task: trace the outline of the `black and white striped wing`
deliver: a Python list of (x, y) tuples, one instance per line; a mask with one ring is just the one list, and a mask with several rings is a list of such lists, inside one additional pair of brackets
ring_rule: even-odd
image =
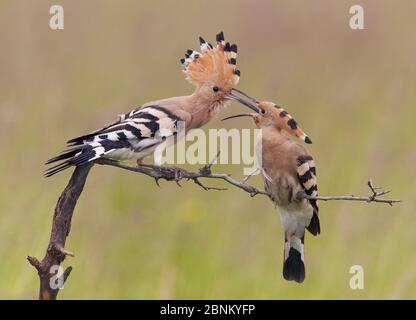
[[(317, 196), (318, 194), (315, 163), (313, 159), (310, 155), (305, 155), (297, 157), (297, 173), (299, 181), (303, 188), (306, 194), (310, 196)], [(313, 208), (313, 216), (309, 225), (307, 228), (314, 236), (320, 233), (320, 225), (318, 213), (319, 213), (319, 208), (316, 200), (308, 200)]]
[(46, 164), (62, 161), (64, 161), (48, 169), (45, 174), (47, 177), (53, 175), (71, 166), (81, 165), (95, 160), (99, 158), (104, 157), (123, 160), (133, 158), (141, 158), (152, 152), (152, 148), (164, 141), (167, 137), (175, 135), (181, 130), (180, 123), (181, 119), (165, 108), (158, 106), (145, 106), (147, 107), (134, 109), (130, 113), (120, 116), (118, 121), (115, 122), (89, 134), (72, 139), (68, 141), (68, 149), (56, 157), (48, 160)]

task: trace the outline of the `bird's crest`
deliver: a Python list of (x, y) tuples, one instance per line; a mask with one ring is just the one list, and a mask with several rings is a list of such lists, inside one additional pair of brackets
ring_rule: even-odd
[(306, 143), (311, 145), (312, 141), (309, 137), (298, 125), (294, 118), (285, 110), (281, 107), (272, 102), (263, 101), (258, 103), (258, 108), (261, 110), (260, 114), (264, 115), (268, 115), (272, 117), (277, 126), (291, 135), (296, 137), (304, 141)]
[(211, 82), (220, 86), (225, 90), (230, 90), (238, 83), (240, 76), (240, 72), (236, 67), (237, 45), (225, 42), (223, 32), (216, 35), (217, 46), (213, 47), (210, 43), (208, 43), (201, 37), (199, 38), (200, 42), (201, 52), (188, 49), (184, 58), (180, 60), (183, 67), (183, 71), (186, 75), (186, 79), (191, 83), (197, 86), (199, 86), (207, 82)]
[(279, 126), (290, 134), (302, 140), (307, 144), (311, 144), (312, 142), (308, 135), (298, 126), (298, 124), (294, 118), (286, 111), (281, 107), (277, 105), (273, 105), (277, 110), (279, 114), (279, 116), (275, 118), (278, 119)]

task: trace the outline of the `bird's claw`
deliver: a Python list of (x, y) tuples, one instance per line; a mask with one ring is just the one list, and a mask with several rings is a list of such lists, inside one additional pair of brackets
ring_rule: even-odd
[(175, 181), (177, 181), (177, 182), (182, 179), (183, 173), (182, 175), (182, 170), (179, 168), (174, 168), (174, 173)]
[(184, 170), (180, 168), (174, 167), (176, 168), (171, 168), (171, 169), (173, 173), (173, 178), (170, 179), (174, 181), (175, 181), (178, 186), (181, 187), (183, 186), (178, 182), (183, 179), (184, 175)]
[(184, 171), (180, 168), (174, 168), (174, 178), (176, 182), (180, 187), (181, 185), (179, 183), (180, 179), (181, 181), (184, 175), (183, 172)]
[(154, 180), (155, 178), (155, 182), (158, 187), (160, 187), (159, 180), (160, 178), (155, 177)]

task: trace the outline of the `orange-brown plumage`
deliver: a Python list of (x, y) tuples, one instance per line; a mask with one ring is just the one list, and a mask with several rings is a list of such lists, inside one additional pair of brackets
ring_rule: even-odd
[(306, 142), (312, 142), (297, 125), (293, 118), (282, 108), (270, 102), (260, 102), (255, 99), (251, 98), (257, 105), (259, 113), (244, 114), (235, 116), (250, 116), (261, 131), (256, 147), (256, 152), (261, 164), (260, 168), (264, 181), (265, 189), (269, 194), (271, 199), (279, 209), (285, 237), (283, 275), (285, 279), (303, 283), (305, 276), (304, 253), (304, 244), (305, 228), (315, 235), (320, 234), (320, 227), (317, 201), (313, 199), (304, 199), (298, 198), (298, 193), (305, 193), (310, 196), (317, 196), (317, 185), (315, 164), (312, 157), (300, 143), (282, 134), (282, 129)]
[(284, 130), (290, 134), (302, 140), (306, 143), (311, 144), (312, 142), (310, 138), (306, 134), (298, 125), (294, 118), (287, 112), (281, 107), (271, 102), (262, 102), (261, 105), (266, 108), (266, 112), (274, 113), (274, 118), (276, 119), (276, 123), (279, 128)]
[(187, 80), (198, 87), (208, 83), (215, 84), (220, 87), (223, 91), (229, 91), (238, 84), (240, 71), (236, 67), (237, 46), (225, 43), (223, 34), (222, 32), (217, 35), (217, 45), (214, 47), (206, 43), (204, 39), (200, 38), (201, 52), (190, 50), (187, 51), (185, 58), (181, 60)]
[(82, 165), (100, 158), (107, 158), (119, 160), (128, 160), (137, 159), (139, 164), (146, 156), (153, 154), (156, 162), (160, 166), (163, 150), (170, 144), (175, 142), (179, 132), (186, 133), (193, 129), (203, 126), (216, 116), (221, 109), (229, 104), (232, 98), (255, 110), (255, 107), (236, 96), (231, 91), (238, 82), (240, 73), (236, 66), (237, 45), (225, 43), (222, 31), (216, 36), (217, 44), (214, 48), (200, 37), (201, 52), (189, 50), (181, 60), (187, 80), (194, 84), (196, 88), (192, 94), (148, 102), (126, 114), (120, 115), (118, 120), (100, 129), (88, 134), (69, 140), (69, 149), (49, 160), (46, 164), (62, 162), (48, 169), (46, 175), (50, 176), (71, 166)]

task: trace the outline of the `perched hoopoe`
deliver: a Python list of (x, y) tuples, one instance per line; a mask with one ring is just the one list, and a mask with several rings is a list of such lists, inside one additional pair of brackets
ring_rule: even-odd
[(305, 228), (314, 235), (319, 235), (320, 229), (317, 200), (298, 199), (296, 194), (303, 192), (311, 196), (317, 196), (317, 185), (315, 163), (311, 156), (301, 144), (280, 133), (284, 130), (308, 143), (312, 143), (308, 136), (299, 128), (295, 120), (282, 108), (271, 102), (259, 102), (254, 99), (259, 109), (259, 113), (253, 113), (237, 115), (226, 118), (227, 119), (243, 116), (249, 116), (253, 118), (255, 123), (261, 130), (261, 139), (258, 140), (256, 149), (261, 160), (262, 166), (261, 170), (266, 191), (270, 194), (270, 198), (279, 208), (280, 214), (285, 236), (284, 255), (283, 275), (286, 280), (294, 280), (302, 283), (305, 277), (304, 254), (304, 238)]
[(216, 36), (217, 46), (213, 46), (200, 37), (201, 52), (188, 50), (181, 62), (187, 80), (197, 87), (191, 95), (170, 98), (146, 103), (141, 107), (137, 108), (126, 114), (120, 115), (118, 120), (94, 132), (72, 139), (68, 141), (68, 149), (57, 156), (49, 160), (46, 164), (62, 161), (62, 162), (48, 169), (44, 175), (49, 176), (53, 175), (73, 165), (78, 166), (95, 160), (102, 157), (118, 160), (124, 160), (135, 159), (140, 165), (143, 158), (155, 152), (155, 164), (160, 165), (161, 156), (169, 141), (173, 143), (178, 133), (182, 131), (186, 133), (190, 130), (204, 125), (217, 115), (220, 110), (228, 105), (232, 98), (253, 109), (253, 105), (232, 93), (233, 87), (239, 82), (240, 72), (236, 67), (237, 45), (224, 42), (224, 36), (222, 32)]

